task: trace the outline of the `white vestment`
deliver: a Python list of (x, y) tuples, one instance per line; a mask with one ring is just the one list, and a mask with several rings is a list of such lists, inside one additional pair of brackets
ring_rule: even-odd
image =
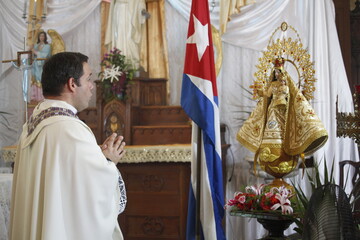
[[(10, 239), (19, 240), (98, 240), (123, 239), (117, 219), (119, 211), (120, 190), (118, 181), (119, 173), (114, 163), (108, 161), (97, 144), (94, 135), (88, 126), (74, 116), (62, 116), (58, 115), (45, 118), (36, 124), (31, 124), (31, 118), (23, 127), (23, 131), (21, 135), (15, 160), (11, 208), (10, 231)], [(33, 117), (37, 116), (46, 109), (57, 107), (76, 113), (76, 108), (62, 101), (46, 100), (34, 108)]]

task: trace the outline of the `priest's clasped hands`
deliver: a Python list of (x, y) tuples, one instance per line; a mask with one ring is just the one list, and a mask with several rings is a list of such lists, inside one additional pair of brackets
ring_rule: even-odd
[(123, 140), (124, 140), (124, 137), (122, 136), (118, 136), (116, 135), (118, 134), (114, 133), (108, 137), (101, 146), (101, 149), (106, 158), (109, 159), (116, 164), (117, 164), (124, 155), (126, 151), (124, 148), (126, 144)]

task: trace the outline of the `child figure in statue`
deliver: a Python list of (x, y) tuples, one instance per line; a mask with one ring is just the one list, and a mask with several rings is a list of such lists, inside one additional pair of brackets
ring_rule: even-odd
[(296, 168), (299, 156), (313, 153), (325, 143), (328, 135), (321, 121), (315, 114), (309, 103), (295, 84), (288, 73), (284, 68), (285, 59), (281, 58), (277, 58), (273, 63), (274, 67), (268, 81), (263, 89), (254, 89), (260, 97), (256, 107), (248, 119), (244, 123), (237, 135), (238, 141), (250, 150), (255, 153), (255, 157), (254, 162), (258, 161), (262, 169), (276, 178), (281, 178), (291, 172)]
[(35, 60), (33, 64), (32, 74), (33, 76), (31, 86), (31, 95), (30, 100), (33, 101), (38, 102), (42, 100), (44, 98), (42, 94), (41, 82), (41, 78), (43, 66), (45, 62), (45, 60), (36, 60), (39, 59), (45, 59), (50, 57), (51, 53), (51, 47), (47, 40), (47, 36), (45, 32), (41, 31), (38, 35), (37, 42), (33, 48), (31, 49), (33, 53), (35, 56)]

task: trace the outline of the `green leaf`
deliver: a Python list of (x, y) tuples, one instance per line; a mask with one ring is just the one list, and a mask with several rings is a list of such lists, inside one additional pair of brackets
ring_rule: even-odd
[[(324, 184), (328, 184), (329, 182), (328, 174), (326, 161), (324, 161)], [(321, 185), (320, 183), (319, 187)]]
[(334, 173), (334, 166), (335, 162), (333, 158), (333, 160), (331, 169), (330, 182), (334, 184), (335, 184)]
[(320, 176), (319, 171), (319, 165), (317, 164), (315, 164), (315, 176), (316, 182), (314, 186), (316, 187), (313, 189), (313, 191), (318, 187), (322, 185)]

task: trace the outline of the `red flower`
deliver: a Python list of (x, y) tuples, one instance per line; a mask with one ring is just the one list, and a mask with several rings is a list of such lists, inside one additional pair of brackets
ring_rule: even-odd
[[(225, 207), (230, 206), (240, 211), (244, 211), (248, 212), (255, 211), (267, 211), (269, 212), (278, 211), (276, 207), (274, 210), (274, 205), (278, 206), (279, 205), (283, 205), (279, 199), (276, 195), (282, 196), (283, 202), (286, 201), (287, 207), (292, 209), (291, 204), (290, 197), (294, 196), (289, 191), (289, 190), (284, 187), (267, 189), (262, 185), (258, 186), (254, 185), (255, 186), (249, 186), (245, 188), (246, 192), (245, 193), (241, 192), (237, 192), (234, 194), (234, 198), (229, 200), (225, 206)], [(283, 214), (291, 214), (293, 211), (283, 211)]]

